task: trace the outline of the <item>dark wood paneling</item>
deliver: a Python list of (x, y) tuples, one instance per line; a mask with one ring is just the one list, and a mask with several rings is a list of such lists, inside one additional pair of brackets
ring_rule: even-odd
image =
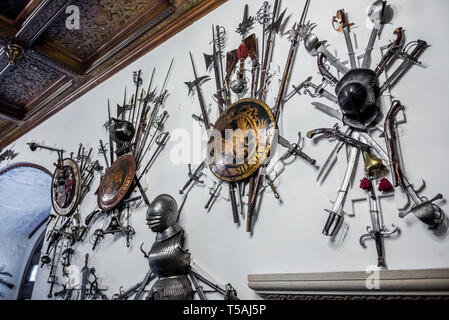
[(14, 20), (19, 14), (26, 6), (28, 4), (29, 0), (1, 0), (0, 3), (0, 14), (5, 16), (10, 19)]

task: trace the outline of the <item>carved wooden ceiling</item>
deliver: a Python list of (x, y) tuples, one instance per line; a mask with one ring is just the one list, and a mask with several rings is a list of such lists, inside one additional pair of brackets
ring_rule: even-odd
[[(0, 0), (0, 146), (6, 146), (60, 110), (83, 94), (131, 63), (227, 0)], [(79, 29), (66, 27), (76, 26), (76, 22), (71, 18), (76, 16), (75, 8), (79, 9)]]

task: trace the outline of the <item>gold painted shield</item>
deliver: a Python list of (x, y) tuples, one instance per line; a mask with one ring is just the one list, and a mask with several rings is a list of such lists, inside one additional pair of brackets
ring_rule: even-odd
[(207, 156), (210, 170), (220, 179), (226, 181), (239, 181), (245, 179), (255, 173), (260, 166), (265, 161), (270, 149), (275, 132), (275, 121), (271, 109), (262, 101), (255, 99), (245, 98), (240, 100), (229, 106), (226, 110), (217, 120), (211, 133), (211, 137), (208, 143), (208, 149)]
[(99, 208), (105, 211), (113, 209), (118, 204), (122, 201), (127, 194), (132, 184), (136, 170), (136, 161), (133, 155), (123, 155), (116, 160), (106, 172), (100, 183), (98, 191), (97, 200)]

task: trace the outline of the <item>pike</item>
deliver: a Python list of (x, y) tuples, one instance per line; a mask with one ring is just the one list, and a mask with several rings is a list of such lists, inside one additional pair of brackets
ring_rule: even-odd
[(407, 69), (409, 67), (413, 64), (422, 64), (416, 59), (420, 54), (428, 45), (425, 40), (417, 40), (415, 47), (410, 54), (406, 53), (405, 48), (401, 55), (404, 60), (397, 68), (387, 79), (382, 86), (380, 90), (381, 94), (399, 78)]
[(340, 141), (342, 141), (346, 144), (357, 148), (363, 150), (361, 151), (369, 152), (371, 148), (371, 146), (356, 139), (352, 138), (352, 137), (341, 132), (334, 128), (322, 128), (313, 130), (307, 132), (307, 136), (308, 138), (312, 138), (317, 135), (323, 135), (327, 138), (334, 138)]
[(198, 77), (197, 73), (193, 59), (192, 53), (190, 52), (189, 52), (193, 70), (195, 79), (193, 83), (195, 87), (200, 105), (201, 110), (202, 114), (202, 118), (203, 118), (206, 130), (209, 134), (209, 130), (211, 126), (210, 123), (206, 107), (203, 96), (201, 90), (200, 84), (200, 80)]
[(309, 163), (314, 166), (316, 165), (316, 160), (311, 158), (301, 150), (300, 146), (299, 146), (301, 138), (301, 132), (298, 132), (298, 142), (296, 143), (291, 143), (286, 139), (278, 134), (278, 143), (282, 146), (286, 148), (287, 148), (289, 154), (294, 154), (304, 159)]
[[(111, 166), (114, 161), (114, 150), (113, 143), (110, 130), (111, 121), (110, 106), (110, 102), (108, 98), (108, 121), (109, 139), (109, 144), (110, 160)], [(125, 96), (126, 94), (126, 87), (125, 89)]]
[(246, 4), (244, 9), (244, 13), (242, 21), (239, 25), (236, 31), (238, 33), (243, 37), (241, 38), (245, 38), (248, 33), (253, 27), (254, 21), (254, 17), (249, 16), (249, 8), (248, 4)]
[[(160, 117), (160, 118), (156, 124), (156, 130), (152, 136), (145, 150), (141, 156), (140, 155), (139, 160), (143, 159), (147, 153), (151, 148), (155, 139), (157, 139), (156, 137), (157, 133), (162, 131), (165, 127), (165, 123), (168, 117), (169, 116), (167, 111), (164, 111)], [(140, 163), (139, 161), (139, 165), (140, 167)]]
[[(277, 127), (283, 102), (288, 79), (296, 52), (299, 45), (300, 35), (300, 31), (304, 24), (310, 1), (311, 0), (306, 0), (301, 16), (300, 21), (295, 26), (293, 35), (291, 38), (291, 44), (285, 67), (283, 76), (274, 108), (273, 114), (275, 122), (275, 126)], [(256, 206), (260, 186), (262, 182), (261, 176), (267, 165), (263, 165), (257, 172), (255, 178), (251, 177), (250, 182), (250, 190), (248, 204), (247, 232), (251, 232), (253, 211)], [(266, 59), (269, 50), (269, 46), (271, 43), (272, 31), (275, 29), (279, 31), (280, 24), (286, 11), (284, 11), (276, 22), (274, 22), (279, 5), (278, 0), (276, 0), (273, 18), (273, 22), (270, 28), (270, 34), (267, 45)], [(265, 81), (267, 59), (264, 62), (264, 68), (262, 76), (262, 84), (260, 90), (261, 90), (259, 99), (263, 100)]]
[(104, 145), (102, 140), (101, 139), (99, 140), (100, 146), (99, 152), (104, 156), (105, 163), (107, 168), (109, 168), (109, 165), (106, 153), (106, 149)]
[(131, 119), (133, 124), (135, 124), (135, 112), (137, 104), (139, 90), (141, 85), (143, 81), (141, 77), (141, 70), (137, 70), (139, 71), (133, 73), (133, 80), (136, 87), (132, 109), (133, 109)]
[[(216, 88), (217, 104), (218, 102), (219, 111), (220, 115), (223, 112), (225, 103), (226, 103), (223, 97), (223, 93), (222, 82), (220, 76), (220, 74), (218, 58), (217, 52), (215, 44), (216, 44), (216, 39), (215, 35), (214, 26), (212, 26), (212, 31), (213, 39), (212, 44), (213, 48), (213, 52), (211, 57), (205, 54), (204, 54), (206, 61), (206, 68), (208, 68), (209, 67), (212, 62), (213, 64), (214, 74), (215, 76)], [(210, 62), (208, 64), (208, 58)]]
[[(350, 150), (349, 156), (348, 163), (345, 174), (339, 189), (337, 195), (336, 199), (331, 210), (324, 210), (329, 213), (329, 215), (323, 230), (322, 233), (327, 236), (335, 236), (338, 232), (343, 222), (343, 210), (342, 212), (343, 203), (347, 193), (350, 181), (354, 171), (355, 165), (359, 150), (358, 148), (351, 146), (347, 146)], [(355, 138), (358, 138), (358, 132), (354, 132)]]
[(367, 69), (371, 61), (371, 54), (378, 34), (382, 24), (384, 24), (384, 15), (387, 1), (376, 0), (372, 6), (373, 7), (372, 16), (369, 16), (370, 20), (374, 22), (374, 24), (365, 52), (362, 64), (362, 69)]
[(165, 133), (161, 133), (156, 139), (156, 142), (158, 146), (156, 150), (154, 152), (152, 156), (145, 167), (142, 171), (141, 175), (139, 176), (139, 180), (141, 179), (144, 174), (148, 171), (154, 162), (161, 152), (165, 147), (170, 137), (169, 132), (163, 132)]
[(269, 32), (266, 42), (265, 49), (265, 55), (263, 59), (263, 67), (262, 67), (260, 83), (259, 88), (259, 100), (263, 100), (265, 88), (265, 84), (267, 76), (271, 54), (272, 49), (272, 45), (274, 42), (274, 35), (279, 32), (279, 29), (285, 13), (286, 11), (283, 12), (277, 20), (276, 20), (279, 10), (279, 0), (276, 0), (274, 6), (271, 24), (265, 29), (263, 30), (264, 34), (268, 28)]
[(201, 182), (203, 181), (199, 180), (203, 173), (202, 172), (206, 165), (206, 161), (203, 161), (196, 169), (193, 174), (191, 171), (191, 166), (190, 164), (188, 165), (189, 171), (188, 175), (189, 177), (188, 181), (184, 184), (183, 188), (180, 190), (179, 191), (180, 194), (183, 194), (185, 190), (189, 187), (192, 182), (196, 182), (203, 183)]
[[(263, 32), (262, 33), (262, 42), (261, 57), (265, 57), (265, 31), (267, 22), (269, 22), (270, 16), (269, 10), (270, 6), (267, 1), (265, 1), (262, 6), (259, 10), (257, 14), (257, 18), (260, 25), (261, 23)], [(257, 70), (257, 72), (255, 80), (255, 86), (254, 91), (258, 93), (259, 80), (261, 69), (259, 63)]]
[(216, 28), (216, 39), (218, 50), (217, 54), (219, 59), (218, 59), (220, 67), (220, 78), (222, 82), (224, 81), (223, 66), (222, 58), (223, 56), (222, 51), (222, 47), (225, 45), (220, 41), (224, 40), (225, 32), (223, 29), (224, 36), (222, 37), (220, 34), (220, 26), (217, 25), (215, 28)]
[(141, 144), (142, 146), (137, 157), (139, 163), (142, 158), (142, 153), (141, 155), (142, 150), (145, 150), (146, 143), (150, 132), (153, 125), (156, 120), (156, 118), (159, 113), (159, 108), (161, 104), (163, 104), (166, 97), (167, 93), (166, 87), (168, 83), (168, 79), (172, 69), (174, 61), (174, 58), (172, 58), (169, 68), (165, 77), (164, 82), (159, 95), (156, 99), (155, 97), (155, 103), (153, 109), (151, 113), (150, 118), (146, 127), (147, 129), (144, 136), (143, 141)]
[(345, 39), (348, 51), (348, 55), (350, 60), (351, 67), (352, 69), (357, 68), (354, 51), (351, 38), (350, 35), (350, 28), (354, 25), (353, 23), (349, 23), (347, 15), (344, 10), (345, 9), (341, 9), (337, 11), (336, 16), (333, 17), (333, 23), (339, 23), (339, 27), (335, 29), (339, 32), (343, 32)]
[[(378, 267), (386, 267), (385, 262), (383, 248), (383, 242), (382, 238), (387, 237), (393, 234), (400, 232), (399, 228), (394, 223), (392, 226), (393, 230), (388, 230), (385, 225), (381, 225), (381, 219), (377, 201), (378, 200), (372, 187), (368, 192), (369, 209), (371, 221), (371, 226), (367, 226), (367, 234), (360, 235), (359, 242), (363, 248), (367, 248), (365, 242), (370, 239), (373, 239), (375, 242), (378, 259)], [(367, 177), (371, 181), (373, 178)]]

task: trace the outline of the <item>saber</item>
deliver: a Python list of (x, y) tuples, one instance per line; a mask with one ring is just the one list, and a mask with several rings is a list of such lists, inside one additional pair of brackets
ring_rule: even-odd
[(362, 64), (362, 69), (367, 69), (371, 61), (371, 54), (378, 34), (382, 24), (384, 24), (384, 15), (387, 1), (382, 1), (378, 0), (371, 6), (371, 12), (368, 14), (369, 18), (374, 24), (365, 52)]
[(328, 128), (322, 128), (313, 130), (307, 132), (307, 136), (308, 138), (312, 138), (317, 135), (324, 135), (324, 137), (329, 138), (334, 138), (340, 141), (342, 141), (346, 144), (357, 148), (363, 150), (361, 151), (369, 152), (371, 148), (371, 146), (356, 139), (352, 138), (352, 137), (341, 132), (336, 129)]
[[(331, 164), (333, 163), (342, 147), (344, 145), (344, 141), (338, 141), (338, 142), (335, 146), (326, 160), (324, 164), (321, 168), (317, 176), (316, 181), (319, 181), (322, 176), (324, 177), (326, 176)], [(345, 133), (347, 135), (351, 135), (353, 129), (349, 128), (348, 128)]]
[[(363, 248), (367, 248), (365, 242), (370, 239), (373, 239), (375, 242), (378, 259), (378, 267), (386, 267), (385, 263), (383, 246), (383, 242), (382, 238), (387, 237), (391, 235), (396, 233), (400, 233), (400, 230), (398, 226), (392, 223), (392, 230), (388, 230), (385, 225), (381, 225), (381, 220), (377, 202), (378, 200), (372, 187), (368, 192), (369, 211), (370, 211), (371, 226), (366, 226), (367, 234), (360, 235), (359, 242)], [(367, 177), (371, 182), (373, 182), (371, 178)]]
[[(416, 59), (420, 54), (428, 45), (425, 40), (418, 40), (415, 42), (408, 44), (401, 54), (404, 60), (401, 64), (387, 79), (382, 86), (380, 90), (380, 95), (399, 78), (405, 72), (407, 68), (413, 64), (422, 64)], [(413, 50), (410, 54), (406, 53), (407, 47), (413, 44), (417, 44)]]
[[(351, 68), (353, 69), (357, 68), (354, 51), (351, 38), (350, 35), (350, 28), (355, 24), (353, 23), (349, 23), (347, 15), (344, 10), (345, 9), (341, 9), (337, 11), (336, 16), (334, 16), (332, 21), (334, 25), (334, 28), (339, 32), (343, 32), (345, 39), (348, 51), (348, 55), (350, 60)], [(339, 28), (335, 28), (335, 23), (339, 24)]]
[(200, 178), (203, 174), (202, 172), (206, 165), (206, 161), (203, 161), (196, 169), (193, 174), (191, 171), (191, 166), (189, 163), (188, 167), (189, 171), (188, 175), (189, 177), (188, 181), (184, 184), (183, 188), (180, 190), (179, 191), (180, 194), (183, 194), (185, 190), (189, 187), (192, 182), (196, 182), (203, 183), (203, 181), (199, 180)]
[(404, 108), (398, 100), (394, 100), (392, 104), (388, 113), (386, 116), (384, 124), (385, 141), (386, 143), (389, 161), (389, 165), (393, 186), (396, 187), (403, 182), (401, 180), (402, 172), (400, 167), (400, 163), (399, 154), (396, 145), (397, 138), (395, 128), (394, 129), (395, 118), (398, 112)]
[[(347, 193), (350, 181), (355, 167), (355, 163), (358, 155), (359, 149), (350, 145), (348, 147), (350, 150), (347, 168), (342, 182), (340, 187), (337, 193), (336, 199), (331, 210), (324, 210), (329, 213), (329, 215), (323, 230), (322, 233), (327, 236), (335, 236), (338, 232), (343, 222), (343, 217), (342, 206)], [(353, 133), (355, 139), (359, 137), (358, 131)]]

